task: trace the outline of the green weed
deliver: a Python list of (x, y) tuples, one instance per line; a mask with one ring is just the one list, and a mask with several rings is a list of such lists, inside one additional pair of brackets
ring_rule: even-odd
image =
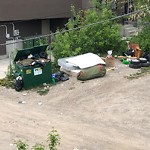
[(35, 144), (32, 148), (32, 150), (44, 150), (44, 148), (45, 146), (41, 144)]
[(128, 75), (130, 76), (125, 76), (126, 78), (132, 80), (133, 79), (137, 79), (147, 74), (150, 74), (150, 67), (144, 67), (140, 69), (141, 70), (136, 73)]
[(49, 149), (50, 150), (57, 150), (56, 146), (59, 145), (60, 145), (60, 137), (58, 133), (57, 134), (57, 130), (53, 129), (48, 135)]
[(28, 146), (29, 145), (24, 142), (20, 140), (17, 141), (15, 141), (14, 144), (16, 144), (18, 150), (27, 150)]

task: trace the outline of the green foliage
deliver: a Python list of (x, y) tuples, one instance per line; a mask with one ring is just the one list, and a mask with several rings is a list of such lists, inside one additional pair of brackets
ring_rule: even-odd
[(48, 37), (42, 37), (34, 39), (34, 45), (38, 46), (39, 45), (43, 45), (48, 44)]
[[(121, 42), (119, 26), (115, 21), (113, 21), (107, 20), (114, 17), (114, 16), (111, 10), (105, 7), (106, 6), (101, 6), (101, 9), (98, 9), (98, 3), (96, 3), (95, 9), (84, 10), (86, 11), (81, 10), (78, 12), (76, 12), (74, 7), (72, 7), (72, 13), (74, 17), (74, 18), (69, 19), (67, 25), (66, 23), (66, 27), (69, 31), (65, 32), (67, 31), (65, 29), (59, 30), (57, 30), (57, 35), (56, 33), (53, 43), (52, 41), (53, 52), (55, 59), (55, 61), (60, 58), (72, 56), (89, 52), (92, 52), (98, 54), (106, 53), (106, 51), (111, 49), (115, 51), (119, 51), (122, 42)], [(92, 24), (97, 22), (102, 22), (98, 24)]]
[(13, 78), (6, 77), (2, 79), (0, 79), (0, 86), (4, 86), (8, 88), (10, 87), (13, 88), (14, 86)]
[(148, 6), (150, 6), (149, 1), (150, 0), (134, 0), (135, 7), (138, 9), (140, 8), (144, 8)]
[(32, 148), (32, 150), (44, 150), (44, 145), (40, 144), (35, 144)]
[(24, 142), (20, 140), (17, 141), (15, 141), (14, 144), (16, 144), (18, 150), (27, 150), (28, 146), (29, 145)]
[(43, 89), (43, 86), (41, 90), (40, 88), (37, 92), (38, 94), (42, 96), (48, 94), (49, 90), (49, 87), (44, 87)]
[[(24, 49), (31, 48), (34, 46), (44, 45), (49, 43), (49, 37), (37, 37), (33, 39), (30, 39), (26, 38), (24, 42), (23, 40), (23, 47)], [(33, 37), (32, 36), (32, 38), (33, 38)]]
[(143, 51), (150, 51), (150, 27), (145, 27), (147, 28), (144, 28), (139, 32), (137, 36), (134, 36), (131, 40), (131, 42), (136, 43), (138, 43)]
[[(57, 145), (60, 145), (60, 137), (58, 133), (57, 134), (57, 130), (53, 129), (48, 135), (48, 142), (49, 142), (48, 144), (49, 150), (57, 150)], [(16, 141), (14, 141), (14, 143), (17, 147), (17, 150), (27, 150), (29, 146), (29, 145), (24, 142), (20, 140)], [(31, 149), (32, 150), (44, 150), (45, 148), (45, 146), (41, 144), (38, 143), (34, 145)]]
[[(138, 25), (140, 30), (137, 36), (134, 36), (131, 40), (131, 42), (136, 43), (138, 43), (143, 51), (150, 51), (150, 16), (149, 18), (150, 14), (150, 11), (146, 10), (146, 11), (142, 13), (138, 19), (138, 21), (139, 25)], [(141, 7), (145, 6), (147, 4), (143, 3), (143, 5)], [(137, 4), (141, 4), (140, 2)]]
[(14, 65), (14, 60), (17, 50), (13, 50), (15, 51), (11, 51), (9, 58), (9, 65), (7, 69), (6, 75), (8, 78), (12, 78), (13, 76), (15, 66)]
[(14, 67), (11, 63), (8, 67), (6, 74), (6, 77), (10, 78), (13, 77)]
[(13, 79), (14, 81), (13, 74), (13, 66), (11, 65), (7, 67), (9, 68), (8, 69), (6, 73), (6, 77), (2, 79), (0, 79), (0, 86), (4, 86), (8, 88), (10, 87), (13, 88), (14, 87), (14, 83)]
[(50, 150), (57, 150), (56, 146), (60, 144), (60, 137), (58, 133), (57, 134), (57, 130), (53, 129), (48, 135), (49, 149)]

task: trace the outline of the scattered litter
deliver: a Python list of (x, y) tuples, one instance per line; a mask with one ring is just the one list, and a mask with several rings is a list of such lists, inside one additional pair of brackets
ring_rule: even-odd
[(43, 86), (47, 86), (47, 83), (43, 83)]
[(49, 88), (45, 87), (44, 86), (44, 90), (47, 90)]
[(27, 94), (28, 93), (24, 93), (23, 96), (26, 96)]
[(115, 67), (111, 67), (113, 68), (107, 68), (106, 71), (110, 71), (115, 70)]
[(38, 102), (38, 105), (41, 106), (42, 104), (42, 102)]
[(10, 142), (10, 146), (13, 146), (15, 144), (11, 143)]
[(122, 63), (126, 65), (129, 65), (131, 63), (129, 61), (123, 58), (122, 59)]
[(78, 148), (74, 148), (73, 150), (80, 150)]
[(59, 71), (57, 72), (53, 74), (52, 75), (52, 79), (54, 80), (54, 84), (56, 82), (62, 81), (66, 81), (69, 80), (69, 76), (65, 73), (61, 71)]
[(43, 95), (44, 95), (48, 94), (49, 90), (50, 89), (46, 87), (43, 89), (41, 89), (37, 91), (38, 94), (42, 96)]
[(33, 55), (31, 54), (27, 57), (29, 58), (33, 58)]
[(18, 101), (19, 104), (25, 104), (27, 102), (25, 101)]

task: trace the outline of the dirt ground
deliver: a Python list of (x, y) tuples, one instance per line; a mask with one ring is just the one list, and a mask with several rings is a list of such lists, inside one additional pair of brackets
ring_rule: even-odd
[[(27, 142), (30, 146), (30, 149), (35, 143), (39, 143), (47, 144), (47, 136), (53, 127), (57, 130), (61, 138), (60, 145), (57, 150), (150, 150), (150, 82), (150, 76), (146, 75), (138, 79), (130, 80), (123, 77), (138, 71), (121, 64), (120, 62), (116, 62), (116, 69), (112, 71), (108, 71), (106, 77), (91, 80), (84, 82), (78, 81), (76, 78), (72, 77), (67, 81), (51, 87), (48, 95), (40, 96), (34, 88), (34, 90), (17, 92), (13, 89), (8, 89), (0, 86), (0, 150), (16, 150), (15, 144), (14, 146), (12, 141), (20, 139)], [(24, 101), (24, 103), (17, 103), (20, 101)]]

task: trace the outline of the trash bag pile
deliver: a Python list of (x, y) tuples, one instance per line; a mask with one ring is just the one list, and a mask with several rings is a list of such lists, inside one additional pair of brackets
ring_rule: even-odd
[(49, 59), (47, 59), (47, 53), (43, 51), (39, 54), (31, 55), (33, 54), (31, 54), (26, 57), (23, 57), (19, 59), (16, 63), (17, 65), (25, 67), (29, 66), (40, 65), (41, 67), (47, 65), (45, 64), (51, 60)]
[(77, 79), (83, 81), (96, 78), (105, 76), (106, 72), (106, 70), (105, 66), (101, 65), (98, 65), (91, 67), (81, 70), (77, 77)]
[(52, 74), (52, 78), (56, 81), (54, 82), (65, 81), (69, 80), (69, 76), (63, 72), (58, 71), (58, 72)]

